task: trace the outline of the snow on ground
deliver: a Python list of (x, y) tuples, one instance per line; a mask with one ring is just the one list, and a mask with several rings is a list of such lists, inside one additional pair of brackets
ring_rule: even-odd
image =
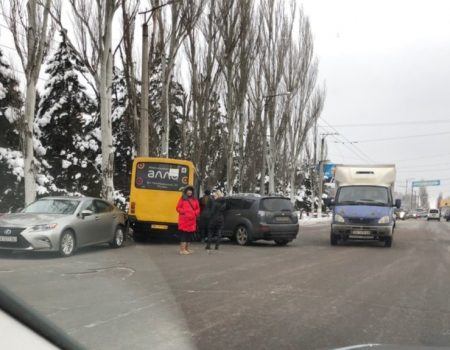
[(313, 217), (312, 215), (310, 216), (303, 215), (301, 219), (299, 222), (300, 226), (310, 226), (318, 224), (327, 224), (331, 222), (331, 217), (329, 216), (324, 217), (320, 218)]

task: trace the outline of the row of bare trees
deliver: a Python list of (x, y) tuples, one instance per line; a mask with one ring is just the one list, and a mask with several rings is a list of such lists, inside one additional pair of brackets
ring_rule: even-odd
[[(191, 158), (195, 163), (205, 186), (212, 186), (223, 180), (228, 193), (235, 191), (289, 191), (294, 197), (300, 165), (310, 153), (304, 150), (310, 139), (310, 131), (321, 112), (324, 101), (324, 90), (317, 85), (318, 67), (309, 20), (296, 1), (268, 0), (194, 0), (188, 1), (166, 0), (71, 0), (62, 3), (58, 0), (2, 0), (2, 14), (13, 36), (26, 78), (25, 107), (21, 131), (25, 176), (25, 202), (29, 204), (35, 197), (35, 176), (32, 133), (36, 96), (36, 87), (43, 61), (51, 46), (55, 31), (64, 33), (65, 39), (89, 71), (88, 81), (99, 102), (100, 110), (102, 149), (102, 197), (112, 200), (114, 195), (113, 172), (114, 157), (111, 116), (111, 88), (114, 65), (122, 66), (127, 86), (128, 121), (133, 127), (137, 154), (168, 157), (172, 124), (171, 83), (175, 75), (189, 76), (184, 103), (180, 157)], [(160, 72), (161, 94), (159, 98), (161, 130), (154, 132), (154, 116), (149, 111), (147, 93), (150, 76), (157, 66)], [(138, 22), (145, 22), (142, 48), (135, 39)], [(121, 28), (120, 40), (113, 44), (113, 34)], [(141, 49), (143, 59), (138, 55)]]

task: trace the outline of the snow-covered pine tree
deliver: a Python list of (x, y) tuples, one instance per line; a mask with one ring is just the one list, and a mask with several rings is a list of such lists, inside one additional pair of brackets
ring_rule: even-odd
[(99, 169), (96, 165), (100, 151), (98, 130), (94, 127), (97, 108), (94, 102), (89, 96), (86, 88), (82, 81), (82, 73), (87, 72), (85, 67), (65, 41), (62, 34), (62, 41), (57, 50), (47, 63), (46, 70), (48, 80), (41, 98), (35, 123), (35, 131), (46, 154), (37, 157), (43, 166), (45, 179), (41, 184), (46, 186), (49, 193), (63, 193), (72, 194), (78, 193), (89, 195), (98, 196), (100, 192), (100, 182)]
[(23, 158), (20, 149), (20, 143), (18, 131), (18, 125), (20, 112), (23, 102), (22, 97), (19, 91), (19, 84), (9, 64), (0, 49), (0, 149), (0, 212), (7, 212), (18, 208), (23, 205), (24, 192), (23, 181)]

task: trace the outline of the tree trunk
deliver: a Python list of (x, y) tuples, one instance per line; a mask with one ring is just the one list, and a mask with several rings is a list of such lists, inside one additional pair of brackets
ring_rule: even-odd
[(104, 54), (107, 55), (106, 60), (102, 60), (100, 83), (100, 103), (101, 107), (100, 112), (101, 122), (102, 152), (102, 161), (101, 168), (102, 172), (101, 176), (102, 182), (102, 197), (109, 201), (113, 201), (114, 194), (113, 173), (114, 157), (113, 148), (111, 114), (111, 94), (112, 72), (112, 58), (111, 51), (109, 50)]
[(234, 119), (233, 92), (233, 83), (231, 78), (233, 70), (233, 68), (230, 63), (227, 67), (227, 113), (228, 129), (227, 152), (227, 164), (226, 168), (227, 190), (227, 195), (231, 195), (233, 191), (234, 173), (233, 169), (234, 151)]
[(21, 129), (21, 134), (22, 148), (24, 160), (24, 174), (25, 196), (25, 205), (32, 203), (36, 198), (35, 166), (34, 161), (33, 134), (33, 127), (36, 97), (36, 82), (28, 80), (26, 89), (25, 108), (24, 122)]
[(101, 53), (100, 80), (99, 88), (100, 100), (101, 133), (102, 141), (102, 162), (101, 166), (102, 192), (102, 197), (106, 200), (112, 202), (114, 199), (114, 184), (113, 180), (114, 168), (114, 158), (111, 113), (111, 94), (113, 66), (113, 61), (111, 49), (112, 43), (112, 21), (115, 11), (113, 2), (107, 2), (105, 10), (105, 20), (103, 38), (103, 49)]

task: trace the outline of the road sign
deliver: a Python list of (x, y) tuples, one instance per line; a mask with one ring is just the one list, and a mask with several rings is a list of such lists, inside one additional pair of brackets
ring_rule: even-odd
[(419, 187), (436, 186), (440, 186), (440, 180), (429, 180), (425, 181), (413, 181), (412, 183), (412, 187)]

